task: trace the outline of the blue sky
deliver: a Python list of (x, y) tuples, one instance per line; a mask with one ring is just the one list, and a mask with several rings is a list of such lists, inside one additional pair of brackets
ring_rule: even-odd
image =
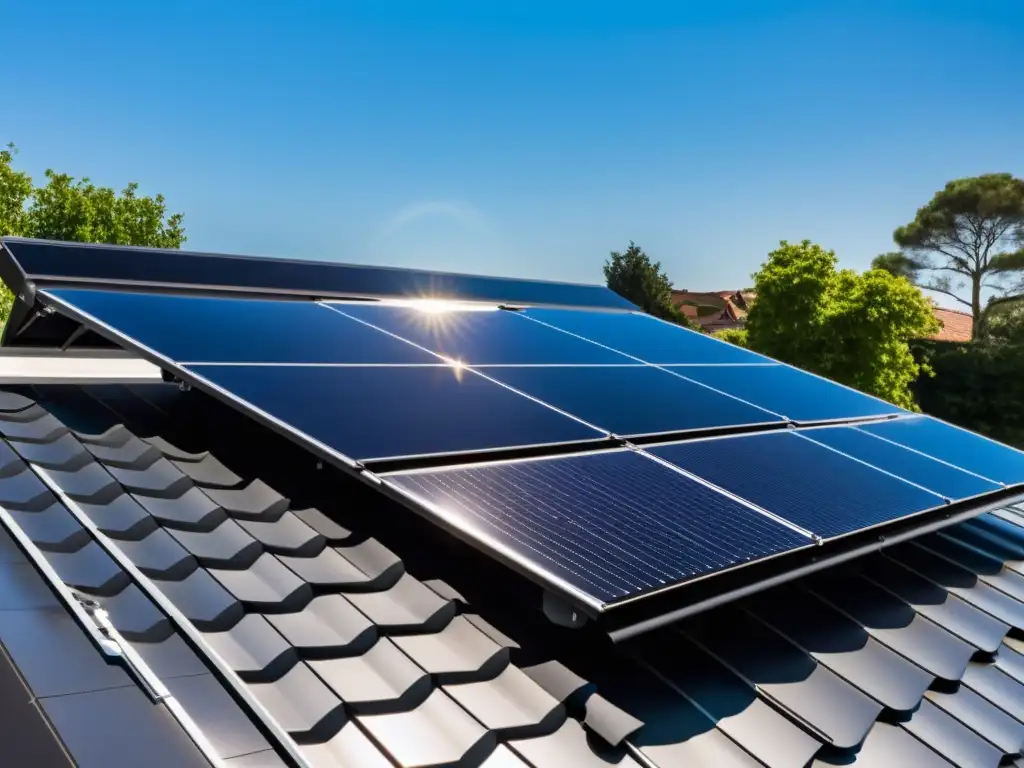
[(599, 282), (606, 253), (635, 240), (664, 265), (680, 289), (741, 288), (778, 240), (810, 238), (836, 250), (845, 266), (864, 269), (876, 253), (891, 249), (891, 233), (950, 178), (992, 171), (1024, 172), (1024, 4), (1018, 0), (759, 1), (679, 2), (447, 2), (247, 2), (191, 0), (174, 3), (5, 2), (1, 138), (20, 145), (19, 165), (38, 175), (48, 166), (116, 187), (133, 178), (185, 213), (190, 248)]

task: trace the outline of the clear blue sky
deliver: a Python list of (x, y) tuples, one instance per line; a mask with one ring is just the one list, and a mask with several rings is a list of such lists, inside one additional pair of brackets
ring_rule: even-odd
[(600, 282), (603, 257), (634, 239), (664, 265), (680, 289), (741, 288), (777, 240), (810, 238), (836, 250), (845, 265), (863, 269), (876, 253), (891, 249), (891, 233), (950, 178), (992, 171), (1024, 172), (1024, 1), (720, 0), (714, 3), (497, 0), (376, 2), (84, 2), (80, 0), (8, 1), (4, 5), (0, 137), (20, 145), (19, 164), (36, 175), (48, 166), (116, 187), (133, 178), (185, 213), (190, 248)]

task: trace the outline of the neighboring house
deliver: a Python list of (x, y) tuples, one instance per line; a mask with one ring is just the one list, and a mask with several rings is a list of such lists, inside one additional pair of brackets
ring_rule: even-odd
[(941, 330), (929, 338), (941, 341), (964, 342), (972, 341), (973, 333), (973, 316), (969, 313), (945, 308), (935, 307), (934, 313), (936, 317), (942, 324)]
[[(688, 317), (695, 319), (706, 331), (711, 332), (727, 329), (743, 328), (748, 312), (757, 295), (752, 292), (731, 291), (711, 292), (700, 292), (679, 290), (672, 292), (672, 302), (681, 308)], [(934, 340), (964, 342), (972, 339), (973, 320), (970, 313), (935, 306), (934, 313), (943, 326), (939, 332), (930, 337)]]
[[(756, 584), (745, 594), (616, 645), (593, 625), (567, 630), (544, 617), (536, 585), (370, 486), (326, 463), (258, 418), (197, 389), (170, 382), (162, 370), (59, 315), (20, 313), (0, 350), (0, 704), (4, 719), (0, 765), (16, 768), (201, 768), (597, 768), (930, 767), (1019, 765), (1024, 737), (1024, 517), (1007, 490), (979, 516), (947, 526), (955, 505), (942, 507), (944, 527), (879, 551), (887, 537), (873, 528), (869, 554), (772, 586)], [(714, 556), (720, 543), (747, 551), (749, 531), (730, 523), (727, 539), (695, 542), (695, 561)], [(641, 538), (670, 534), (667, 515), (682, 497), (654, 489), (661, 506)], [(311, 343), (269, 323), (254, 339), (269, 351)], [(536, 479), (559, 497), (581, 492), (571, 472)], [(815, 474), (812, 512), (834, 501), (829, 471)], [(792, 495), (792, 482), (753, 472), (754, 483)], [(717, 514), (713, 489), (701, 486), (702, 516)], [(949, 472), (918, 453), (907, 469)], [(213, 344), (222, 318), (207, 308), (203, 315)], [(599, 529), (613, 502), (603, 498), (592, 519)], [(358, 419), (364, 403), (332, 393)], [(984, 479), (964, 473), (946, 478), (976, 488)], [(173, 323), (148, 327), (174, 344)], [(858, 486), (848, 501), (856, 508), (872, 495)], [(0, 248), (0, 273), (15, 274)], [(530, 525), (559, 524), (540, 512)], [(136, 270), (150, 254), (128, 253)], [(638, 495), (652, 474), (628, 485)], [(485, 494), (487, 477), (470, 485)], [(820, 540), (808, 553), (829, 550)]]

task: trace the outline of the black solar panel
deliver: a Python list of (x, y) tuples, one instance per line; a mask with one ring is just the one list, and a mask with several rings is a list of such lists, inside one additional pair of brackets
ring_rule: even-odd
[(823, 538), (839, 536), (945, 505), (943, 497), (855, 460), (790, 431), (676, 443), (650, 448), (651, 453), (747, 500)]
[(525, 461), (389, 476), (390, 482), (437, 510), (449, 523), (465, 528), (480, 538), (488, 538), (523, 561), (546, 570), (582, 595), (606, 604), (814, 543), (807, 537), (738, 502), (633, 451), (610, 451), (564, 458)]

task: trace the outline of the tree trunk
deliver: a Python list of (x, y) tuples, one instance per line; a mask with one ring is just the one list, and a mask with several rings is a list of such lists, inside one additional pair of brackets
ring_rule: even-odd
[(981, 292), (982, 274), (978, 272), (972, 276), (972, 313), (973, 317), (972, 328), (972, 339), (976, 338), (981, 334), (983, 321), (981, 299)]

